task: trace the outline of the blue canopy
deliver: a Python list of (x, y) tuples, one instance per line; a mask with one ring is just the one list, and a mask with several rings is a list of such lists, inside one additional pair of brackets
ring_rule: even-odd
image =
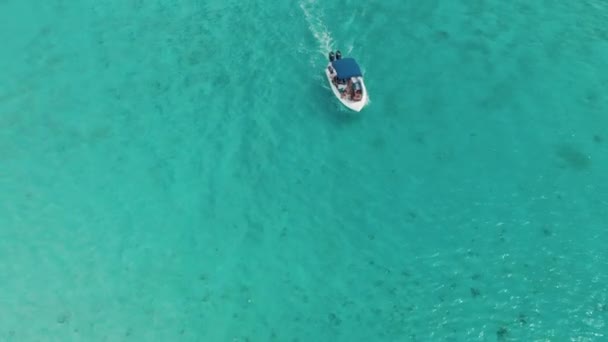
[(332, 62), (332, 66), (333, 66), (337, 73), (337, 77), (340, 79), (346, 79), (351, 77), (355, 77), (362, 76), (360, 69), (356, 61), (352, 58), (341, 58), (343, 59), (336, 60)]

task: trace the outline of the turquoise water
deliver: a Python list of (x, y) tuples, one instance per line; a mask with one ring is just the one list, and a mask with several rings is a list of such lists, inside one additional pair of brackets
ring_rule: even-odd
[[(0, 1), (0, 278), (0, 341), (604, 341), (608, 320), (608, 98), (605, 93), (608, 82), (608, 6), (605, 1), (352, 1), (125, 1), (4, 1)], [(350, 113), (334, 98), (323, 75), (327, 51), (335, 49), (359, 60), (372, 101), (360, 114)]]

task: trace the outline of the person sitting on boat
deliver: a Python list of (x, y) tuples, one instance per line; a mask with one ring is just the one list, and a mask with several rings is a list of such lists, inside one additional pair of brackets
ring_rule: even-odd
[(334, 68), (332, 66), (328, 66), (328, 70), (330, 74), (330, 75), (333, 79), (336, 75), (336, 72)]
[(353, 101), (357, 101), (361, 100), (362, 96), (362, 91), (361, 84), (355, 79), (353, 79), (351, 84), (352, 94), (353, 94), (352, 97)]
[(344, 89), (343, 95), (346, 97), (350, 97), (352, 90), (352, 80), (350, 79), (348, 79), (346, 83), (346, 85)]

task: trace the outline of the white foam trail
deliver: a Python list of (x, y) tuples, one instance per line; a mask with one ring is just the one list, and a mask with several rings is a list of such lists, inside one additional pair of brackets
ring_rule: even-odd
[(325, 56), (331, 51), (333, 51), (332, 45), (334, 41), (329, 30), (323, 21), (323, 15), (316, 8), (316, 0), (302, 0), (299, 5), (303, 12), (309, 27), (309, 29), (317, 41), (319, 46), (319, 52)]
[(354, 45), (351, 43), (347, 46), (346, 55), (350, 55), (352, 52), (354, 48)]

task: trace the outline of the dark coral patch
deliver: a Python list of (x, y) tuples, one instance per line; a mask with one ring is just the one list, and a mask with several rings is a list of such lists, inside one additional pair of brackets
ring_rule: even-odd
[(563, 144), (557, 147), (555, 151), (556, 155), (562, 163), (565, 166), (571, 169), (579, 171), (584, 170), (589, 168), (591, 164), (591, 160), (589, 156), (584, 153), (571, 145)]

